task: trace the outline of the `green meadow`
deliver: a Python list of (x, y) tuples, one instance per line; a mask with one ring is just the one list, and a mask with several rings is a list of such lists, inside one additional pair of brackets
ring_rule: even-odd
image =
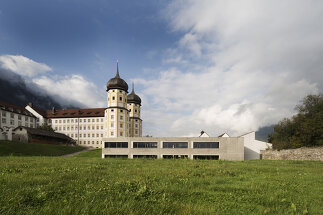
[(40, 156), (36, 157), (12, 156), (0, 156), (0, 214), (162, 214), (323, 214), (323, 163), (311, 161), (244, 161), (240, 162), (193, 160), (107, 159), (101, 159), (100, 149), (83, 153), (72, 157), (50, 157)]

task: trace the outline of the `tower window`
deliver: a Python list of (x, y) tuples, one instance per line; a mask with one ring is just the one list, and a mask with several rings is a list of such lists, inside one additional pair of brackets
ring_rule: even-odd
[(119, 97), (119, 100), (122, 101), (122, 97)]
[(135, 109), (135, 112), (137, 112), (137, 109)]
[(120, 128), (123, 128), (123, 123), (120, 123)]
[(111, 127), (114, 127), (114, 123), (111, 123)]
[(113, 95), (112, 100), (115, 100), (115, 96), (114, 97)]
[(114, 119), (114, 115), (111, 115), (111, 119)]
[(114, 136), (114, 132), (109, 133), (112, 135), (110, 136)]
[(123, 132), (120, 132), (120, 136), (123, 136)]
[(120, 116), (120, 120), (123, 120), (123, 116)]

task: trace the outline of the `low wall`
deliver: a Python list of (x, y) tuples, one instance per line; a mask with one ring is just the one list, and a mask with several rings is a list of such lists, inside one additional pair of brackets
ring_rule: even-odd
[(281, 151), (273, 150), (262, 150), (261, 152), (263, 161), (264, 160), (316, 160), (323, 161), (323, 147), (318, 147), (312, 148), (302, 147), (304, 148), (293, 149), (279, 150)]

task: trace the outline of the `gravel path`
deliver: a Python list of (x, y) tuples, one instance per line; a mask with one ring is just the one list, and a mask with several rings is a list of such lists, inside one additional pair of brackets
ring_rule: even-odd
[(81, 153), (84, 152), (92, 150), (95, 150), (95, 148), (87, 148), (81, 151), (76, 152), (69, 154), (62, 155), (61, 157), (70, 157)]

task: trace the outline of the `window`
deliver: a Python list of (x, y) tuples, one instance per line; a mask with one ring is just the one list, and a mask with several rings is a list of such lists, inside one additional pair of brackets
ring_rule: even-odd
[(63, 129), (65, 132), (66, 129), (64, 125)]
[(74, 130), (74, 126), (71, 126), (71, 130)]
[(92, 130), (95, 130), (95, 126), (92, 126)]
[(135, 124), (135, 127), (138, 128), (138, 124)]
[(135, 130), (135, 134), (138, 134), (138, 130)]
[(96, 127), (98, 131), (99, 127), (99, 126)]
[(82, 127), (85, 129), (83, 130), (86, 130), (86, 126)]
[(95, 134), (92, 134), (92, 137), (95, 137)]
[(133, 155), (133, 158), (142, 158), (153, 159), (157, 159), (157, 155)]
[(98, 134), (95, 136), (99, 137), (99, 134)]
[(92, 119), (92, 122), (95, 122), (95, 119)]
[(18, 121), (18, 126), (21, 126), (22, 125), (21, 121)]
[(122, 97), (119, 97), (119, 100), (122, 101)]
[(89, 122), (92, 120), (88, 119), (88, 123)]
[(79, 137), (82, 137), (82, 134), (79, 134)]
[(92, 144), (94, 144), (94, 141), (92, 141)]
[(98, 119), (95, 121), (99, 122), (99, 119)]
[(188, 148), (188, 142), (163, 142), (163, 148)]
[(75, 120), (71, 119), (71, 123), (74, 123), (74, 121)]
[(29, 126), (28, 122), (25, 122), (25, 126), (28, 127), (29, 127)]
[(219, 142), (193, 142), (193, 148), (219, 148)]
[(63, 120), (63, 123), (67, 122), (65, 121), (67, 120)]
[(114, 132), (111, 132), (110, 135), (113, 136), (114, 136)]
[(55, 127), (55, 131), (57, 131), (57, 127)]
[(33, 122), (33, 118), (30, 118), (30, 122)]
[(133, 148), (157, 148), (157, 142), (133, 142)]
[(128, 148), (128, 142), (105, 142), (105, 148)]
[(111, 127), (114, 127), (114, 123), (111, 123)]
[(115, 96), (114, 97), (113, 95), (112, 100), (115, 100)]
[(71, 134), (71, 137), (73, 137), (73, 134)]
[(103, 130), (103, 126), (101, 126), (102, 131)]
[(76, 124), (78, 121), (76, 118), (75, 120)]
[(123, 123), (120, 123), (120, 128), (123, 128)]
[(91, 126), (88, 126), (88, 130), (91, 130)]
[(101, 118), (101, 122), (103, 122), (103, 118)]
[(89, 137), (91, 137), (89, 133), (88, 136)]
[(218, 160), (219, 159), (219, 155), (193, 155), (193, 159), (209, 160)]
[(123, 116), (120, 116), (120, 120), (123, 120)]
[(67, 122), (68, 123), (71, 121), (68, 119)]
[(78, 134), (75, 134), (75, 137), (78, 137)]
[(163, 158), (166, 159), (181, 159), (188, 158), (188, 155), (163, 155)]
[(135, 113), (137, 113), (137, 109), (135, 109)]
[(5, 117), (6, 117), (6, 112), (2, 112), (2, 116)]
[[(12, 113), (10, 113), (10, 117), (13, 118), (14, 118), (14, 114)], [(27, 117), (26, 117), (27, 119), (29, 118)]]
[(6, 118), (2, 118), (2, 123), (6, 123)]
[[(61, 123), (61, 120), (59, 120), (59, 123)], [(27, 116), (26, 119), (27, 121)]]
[(18, 115), (18, 120), (21, 120), (22, 116), (21, 118), (21, 115)]
[(103, 134), (101, 134), (101, 137), (103, 137)]
[(114, 119), (114, 115), (111, 115), (111, 119)]
[(123, 136), (123, 132), (120, 132), (120, 136)]
[(70, 130), (70, 127), (67, 127), (67, 130)]

